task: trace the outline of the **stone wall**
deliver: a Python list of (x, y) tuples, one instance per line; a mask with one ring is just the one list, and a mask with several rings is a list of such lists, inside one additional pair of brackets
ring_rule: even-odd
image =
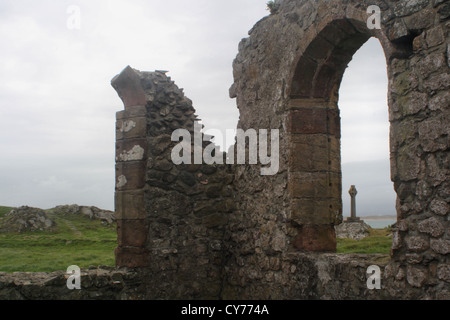
[(144, 277), (142, 271), (123, 268), (119, 269), (102, 267), (100, 268), (92, 268), (81, 271), (81, 290), (68, 290), (67, 285), (68, 275), (63, 271), (48, 273), (21, 273), (17, 272), (12, 274), (0, 273), (0, 300), (140, 300), (145, 299), (147, 292), (147, 287), (143, 281)]
[[(450, 299), (450, 268), (448, 257), (450, 252), (448, 156), (449, 112), (450, 2), (441, 0), (394, 1), (370, 0), (279, 0), (272, 14), (258, 22), (241, 43), (233, 66), (234, 80), (229, 95), (236, 100), (240, 112), (239, 129), (279, 129), (280, 164), (278, 173), (271, 176), (261, 176), (261, 165), (191, 164), (175, 165), (171, 160), (171, 152), (178, 142), (170, 138), (175, 129), (185, 129), (192, 133), (198, 120), (191, 102), (163, 71), (141, 72), (128, 67), (111, 82), (126, 107), (117, 116), (116, 218), (118, 223), (117, 270), (89, 272), (87, 290), (80, 296), (63, 292), (60, 273), (52, 283), (53, 275), (16, 274), (17, 282), (8, 275), (0, 275), (0, 296), (33, 298), (63, 298), (216, 299)], [(391, 126), (391, 175), (398, 196), (397, 205), (398, 223), (394, 235), (391, 257), (375, 255), (337, 255), (334, 227), (342, 221), (342, 190), (340, 156), (340, 122), (338, 92), (343, 73), (355, 52), (372, 36), (379, 38), (386, 56), (389, 85), (388, 101)], [(376, 264), (382, 268), (382, 289), (373, 291), (367, 288), (367, 268)], [(367, 7), (377, 5), (382, 9), (380, 30), (367, 28)], [(115, 287), (117, 272), (134, 280), (128, 285)], [(41, 287), (41, 293), (28, 293), (29, 284), (25, 277)], [(209, 138), (202, 135), (202, 152), (210, 146)]]
[[(236, 98), (241, 117), (238, 126), (242, 128), (265, 128), (280, 129), (280, 174), (269, 178), (257, 176), (258, 167), (237, 169), (236, 188), (236, 210), (230, 219), (228, 240), (233, 250), (233, 258), (227, 261), (227, 280), (236, 287), (243, 283), (242, 294), (251, 296), (255, 291), (249, 283), (262, 280), (272, 271), (264, 267), (264, 261), (278, 261), (282, 266), (274, 273), (280, 277), (286, 276), (286, 255), (299, 250), (323, 252), (335, 250), (335, 237), (332, 227), (342, 221), (340, 150), (340, 124), (338, 94), (341, 79), (349, 61), (362, 44), (372, 37), (378, 38), (385, 52), (389, 82), (389, 109), (391, 125), (391, 174), (397, 196), (398, 228), (395, 233), (392, 249), (392, 261), (386, 270), (393, 280), (390, 288), (420, 297), (448, 296), (450, 268), (448, 260), (450, 233), (448, 218), (449, 184), (448, 176), (449, 90), (450, 83), (449, 62), (449, 1), (303, 1), (281, 0), (275, 13), (259, 21), (249, 33), (250, 37), (242, 40), (234, 64), (234, 83), (230, 90), (231, 97)], [(369, 30), (367, 7), (377, 4), (381, 10), (381, 29)]]
[[(230, 166), (195, 164), (193, 143), (195, 124), (198, 120), (191, 102), (164, 72), (141, 72), (128, 67), (111, 82), (125, 104), (125, 110), (117, 114), (117, 166), (116, 213), (118, 221), (118, 235), (119, 245), (116, 251), (116, 264), (122, 267), (148, 267), (151, 271), (149, 282), (151, 286), (151, 297), (157, 299), (189, 297), (214, 299), (219, 298), (222, 280), (222, 267), (225, 257), (223, 242), (225, 227), (228, 223), (228, 213), (234, 209), (231, 185), (234, 177)], [(192, 135), (190, 161), (179, 165), (173, 163), (171, 153), (179, 141), (172, 141), (172, 133), (177, 129), (185, 129)], [(211, 145), (210, 138), (199, 132), (201, 142), (200, 148), (203, 156), (203, 149)]]
[[(270, 266), (274, 271), (269, 273), (262, 279), (248, 284), (255, 292), (250, 295), (235, 286), (224, 285), (216, 299), (236, 300), (247, 299), (286, 299), (290, 297), (294, 299), (380, 299), (389, 298), (389, 292), (384, 289), (384, 279), (382, 282), (383, 290), (368, 290), (366, 284), (366, 271), (369, 266), (375, 264), (384, 267), (386, 260), (386, 256), (380, 255), (346, 255), (318, 254), (297, 254), (292, 256), (286, 256), (286, 261), (290, 262), (289, 270), (284, 270), (285, 277), (281, 278), (276, 275), (276, 271), (281, 268), (281, 264)], [(69, 290), (66, 285), (69, 275), (62, 271), (50, 273), (18, 273), (10, 274), (0, 273), (0, 300), (124, 300), (199, 299), (204, 298), (205, 294), (194, 296), (189, 292), (177, 292), (175, 279), (157, 279), (153, 273), (157, 268), (140, 268), (136, 269), (99, 267), (81, 270), (81, 290)], [(181, 285), (190, 282), (185, 279), (176, 278)], [(163, 281), (168, 281), (166, 291), (161, 290)], [(276, 289), (267, 285), (277, 283)], [(161, 270), (157, 270), (158, 275), (162, 275)], [(199, 290), (205, 290), (205, 287), (198, 287)]]

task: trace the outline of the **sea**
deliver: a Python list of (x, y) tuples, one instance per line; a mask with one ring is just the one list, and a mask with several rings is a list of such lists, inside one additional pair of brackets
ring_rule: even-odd
[(396, 221), (395, 219), (389, 220), (379, 219), (381, 220), (375, 219), (368, 219), (366, 220), (362, 217), (363, 220), (371, 227), (375, 229), (382, 229), (392, 225), (397, 222)]

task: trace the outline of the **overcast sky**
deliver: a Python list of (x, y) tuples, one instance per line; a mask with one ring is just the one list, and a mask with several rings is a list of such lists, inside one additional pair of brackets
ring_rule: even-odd
[[(239, 42), (259, 19), (267, 15), (266, 0), (165, 0), (106, 1), (2, 0), (0, 6), (0, 205), (18, 206), (27, 205), (45, 209), (64, 204), (92, 205), (112, 210), (114, 206), (114, 191), (115, 113), (124, 108), (109, 81), (127, 65), (143, 71), (168, 70), (168, 74), (192, 101), (207, 128), (225, 130), (235, 128), (239, 117), (235, 102), (227, 94), (232, 82), (232, 62), (236, 55)], [(386, 100), (387, 80), (384, 56), (377, 40), (370, 40), (355, 56), (345, 76), (341, 90), (343, 182), (344, 215), (348, 215), (348, 188), (355, 183), (359, 192), (357, 203), (360, 214), (395, 214), (395, 199), (389, 172), (389, 130)], [(80, 9), (80, 28), (70, 29), (67, 24), (74, 12), (67, 9), (74, 5)]]

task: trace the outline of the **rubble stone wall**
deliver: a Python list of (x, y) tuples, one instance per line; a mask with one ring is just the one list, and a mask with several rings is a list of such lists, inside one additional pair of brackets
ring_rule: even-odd
[[(236, 191), (236, 211), (230, 219), (228, 240), (233, 248), (233, 258), (227, 261), (227, 279), (229, 284), (250, 295), (257, 292), (251, 284), (262, 281), (271, 272), (282, 279), (287, 274), (286, 255), (298, 251), (333, 252), (336, 247), (334, 229), (342, 220), (340, 145), (339, 87), (344, 72), (354, 53), (371, 37), (377, 37), (385, 52), (389, 82), (389, 95), (388, 99), (391, 129), (391, 176), (397, 196), (398, 228), (395, 232), (392, 250), (392, 261), (387, 267), (387, 274), (393, 279), (389, 287), (393, 294), (403, 292), (405, 296), (426, 297), (449, 296), (449, 249), (450, 231), (448, 217), (449, 186), (448, 171), (450, 74), (449, 69), (449, 14), (450, 3), (446, 1), (352, 1), (328, 0), (308, 1), (280, 0), (277, 7), (271, 15), (258, 22), (239, 46), (239, 53), (234, 62), (234, 83), (230, 90), (231, 97), (236, 98), (241, 117), (238, 126), (242, 128), (263, 128), (280, 129), (280, 173), (270, 178), (258, 176), (258, 167), (238, 169), (235, 181)], [(367, 22), (372, 13), (366, 12), (370, 5), (377, 5), (381, 10), (381, 29), (368, 29)], [(276, 272), (266, 269), (264, 261), (280, 261), (280, 268)]]
[[(199, 121), (191, 102), (164, 72), (141, 72), (128, 67), (111, 82), (125, 104), (125, 110), (117, 114), (117, 131), (116, 212), (118, 223), (118, 247), (116, 251), (116, 264), (121, 267), (138, 268), (146, 267), (151, 271), (149, 281), (151, 297), (157, 299), (189, 297), (208, 299), (219, 298), (222, 280), (222, 267), (225, 257), (223, 242), (225, 228), (228, 223), (228, 215), (234, 208), (232, 188), (233, 176), (230, 165), (196, 165), (194, 140), (196, 132), (200, 136), (202, 157), (205, 148), (211, 145), (210, 138), (195, 129), (195, 124)], [(191, 142), (184, 140), (191, 148), (188, 163), (174, 164), (171, 153), (182, 140), (172, 139), (172, 133), (177, 129), (185, 129)]]

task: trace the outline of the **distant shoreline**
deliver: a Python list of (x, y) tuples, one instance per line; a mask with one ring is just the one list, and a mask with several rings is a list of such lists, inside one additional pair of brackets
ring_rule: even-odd
[[(366, 217), (360, 217), (361, 220), (370, 221), (390, 220), (392, 220), (396, 221), (397, 219), (397, 217), (395, 216), (368, 216)], [(348, 219), (346, 218), (348, 217), (344, 217), (344, 220)]]

